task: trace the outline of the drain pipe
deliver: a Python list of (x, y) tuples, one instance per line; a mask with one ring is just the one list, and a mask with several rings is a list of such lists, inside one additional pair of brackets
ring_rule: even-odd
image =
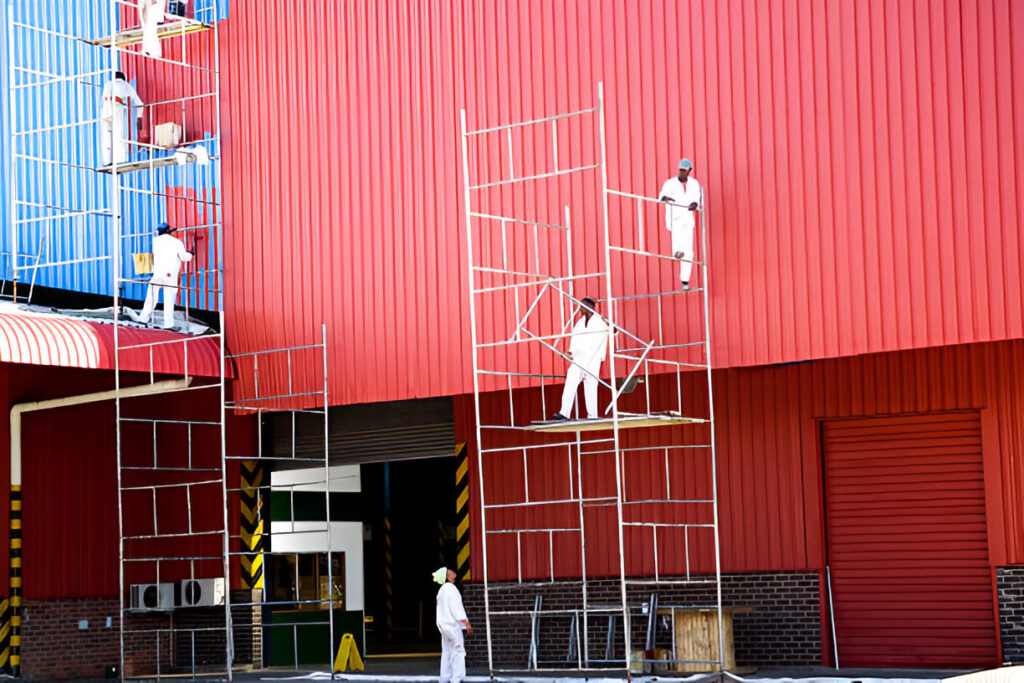
[(0, 627), (8, 626), (10, 651), (8, 661), (12, 673), (16, 676), (20, 675), (20, 638), (22, 583), (22, 454), (21, 421), (24, 413), (112, 400), (184, 390), (191, 384), (190, 378), (160, 381), (122, 389), (91, 393), (46, 400), (20, 403), (12, 406), (10, 410), (10, 505), (9, 532), (10, 563), (9, 584), (9, 609)]

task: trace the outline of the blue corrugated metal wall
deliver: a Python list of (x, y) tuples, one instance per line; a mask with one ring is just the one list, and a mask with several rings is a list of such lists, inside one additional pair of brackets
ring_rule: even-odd
[[(3, 213), (0, 223), (3, 279), (12, 280), (14, 257), (23, 269), (18, 278), (26, 284), (32, 281), (33, 266), (82, 259), (86, 262), (35, 268), (35, 284), (75, 291), (113, 295), (112, 256), (114, 245), (110, 176), (91, 170), (101, 163), (98, 127), (101, 91), (112, 65), (112, 52), (80, 40), (72, 40), (49, 32), (88, 38), (109, 35), (116, 19), (109, 0), (69, 3), (62, 0), (9, 0), (3, 3), (2, 72), (4, 91), (11, 96), (4, 112), (3, 151), (4, 164)], [(193, 164), (121, 175), (120, 205), (124, 217), (121, 242), (122, 276), (141, 280), (123, 287), (122, 296), (139, 299), (145, 295), (144, 277), (133, 276), (132, 252), (148, 251), (150, 234), (161, 220), (192, 225), (220, 222), (216, 185), (219, 144), (210, 131), (187, 131), (188, 138), (203, 138), (214, 163), (204, 166)], [(170, 74), (179, 79), (187, 70), (120, 53), (119, 65), (143, 96), (156, 78)], [(209, 270), (222, 268), (220, 245), (213, 238), (199, 245), (207, 253), (198, 260)], [(214, 16), (213, 0), (194, 3), (197, 18), (208, 20)], [(193, 292), (191, 306), (219, 308), (218, 299)], [(50, 78), (27, 68), (50, 74), (81, 75), (76, 79), (29, 87)], [(202, 280), (193, 286), (200, 290), (219, 289), (219, 282)], [(226, 16), (228, 0), (216, 0), (221, 19)], [(199, 201), (178, 201), (170, 196), (190, 196)], [(63, 218), (36, 220), (71, 213)]]

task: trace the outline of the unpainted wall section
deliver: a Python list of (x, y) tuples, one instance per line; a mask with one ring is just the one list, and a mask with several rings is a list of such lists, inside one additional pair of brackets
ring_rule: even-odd
[[(1024, 342), (1016, 341), (880, 354), (763, 368), (721, 370), (714, 373), (717, 450), (723, 572), (814, 571), (824, 568), (820, 420), (846, 417), (969, 410), (981, 413), (990, 562), (995, 566), (1024, 563), (1024, 431)], [(578, 479), (564, 447), (531, 451), (525, 468), (522, 451), (485, 455), (484, 484), (487, 504), (523, 501), (528, 483), (533, 500), (563, 498)], [(552, 542), (543, 534), (522, 534), (522, 577), (535, 578), (580, 576), (579, 534), (565, 532)], [(585, 512), (587, 575), (606, 576), (618, 574), (618, 549), (614, 507)], [(455, 397), (456, 439), (471, 448), (472, 580), (482, 580), (480, 498), (473, 397)], [(575, 504), (512, 510), (488, 509), (488, 528), (524, 529), (580, 526)], [(625, 491), (630, 498), (658, 491), (665, 483), (663, 456), (646, 454), (624, 456)], [(678, 498), (688, 491), (699, 496), (709, 490), (710, 472), (700, 463), (708, 461), (695, 451), (673, 462), (669, 471)], [(703, 443), (702, 426), (621, 431), (624, 446)], [(519, 575), (520, 552), (513, 537), (489, 535), (490, 580), (515, 580)], [(588, 456), (582, 470), (584, 495), (615, 495), (614, 467), (609, 456)], [(651, 534), (626, 532), (626, 573), (652, 576), (654, 551)], [(482, 424), (509, 424), (509, 392), (497, 392), (481, 396)], [(543, 416), (538, 389), (513, 392), (517, 425)], [(684, 544), (660, 537), (661, 576), (685, 570)], [(713, 568), (710, 540), (691, 537), (691, 568), (698, 572)], [(705, 389), (695, 376), (683, 380), (684, 403), (700, 414)], [(552, 442), (560, 435), (522, 436), (521, 432), (506, 433), (494, 446)], [(652, 381), (651, 393), (674, 405), (676, 384), (663, 377)], [(669, 511), (652, 504), (641, 513), (653, 521), (670, 521)], [(561, 387), (550, 387), (545, 402), (550, 413)], [(635, 394), (620, 406), (627, 411)]]

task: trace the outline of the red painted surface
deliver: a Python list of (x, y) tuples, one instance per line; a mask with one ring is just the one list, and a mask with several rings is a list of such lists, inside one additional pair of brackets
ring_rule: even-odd
[[(23, 458), (24, 596), (28, 599), (117, 595), (117, 488), (114, 403), (107, 402), (24, 414), (23, 421)], [(113, 374), (105, 371), (3, 364), (0, 368), (0, 399), (7, 408), (17, 403), (113, 389)], [(124, 402), (125, 416), (173, 419), (210, 419), (209, 409), (217, 407), (212, 389)], [(228, 439), (233, 455), (244, 455), (255, 448), (251, 418), (228, 419)], [(194, 498), (194, 529), (221, 525), (220, 493)], [(219, 436), (206, 432), (193, 435), (193, 462), (219, 466), (220, 452)], [(130, 426), (124, 432), (130, 446), (123, 451), (126, 463), (152, 456), (152, 433), (132, 434)], [(126, 501), (126, 531), (151, 521), (151, 501)], [(160, 433), (162, 452), (184, 460), (184, 436), (177, 427)], [(166, 530), (184, 523), (184, 505), (172, 495), (161, 503)], [(194, 549), (219, 556), (223, 539), (218, 536), (197, 544)], [(126, 575), (127, 582), (154, 580), (151, 566)], [(161, 580), (174, 580), (188, 575), (184, 566), (166, 567)], [(0, 517), (5, 528), (8, 523), (8, 483), (2, 487)], [(231, 496), (228, 521), (237, 529), (239, 504), (236, 494)], [(9, 442), (9, 420), (0, 420), (0, 448), (6, 449)], [(237, 488), (239, 477), (237, 465), (229, 463), (228, 486)], [(9, 457), (0, 458), (0, 479), (9, 483)], [(219, 560), (216, 567), (197, 565), (197, 575), (208, 568), (213, 576), (221, 570)], [(0, 550), (0, 558), (9, 561), (6, 543)], [(233, 577), (239, 574), (233, 561)]]
[(91, 369), (115, 369), (115, 354), (119, 353), (120, 370), (150, 373), (215, 377), (221, 374), (220, 344), (217, 338), (188, 336), (164, 331), (127, 327), (120, 327), (118, 341), (115, 346), (113, 325), (58, 316), (2, 313), (0, 317), (0, 362)]
[(823, 426), (829, 562), (839, 658), (843, 666), (945, 667), (956, 668), (996, 666), (1000, 663), (986, 525), (981, 423), (976, 410), (915, 416), (826, 421)]
[[(307, 2), (241, 3), (223, 26), (221, 65), (224, 76), (226, 294), (231, 348), (240, 351), (317, 341), (320, 321), (328, 322), (335, 404), (471, 392), (457, 111), (466, 106), (471, 129), (593, 105), (597, 81), (606, 83), (611, 187), (653, 195), (683, 154), (695, 160), (697, 177), (707, 186), (715, 360), (719, 366), (744, 366), (1012, 338), (1024, 336), (1021, 220), (1024, 191), (1024, 90), (1013, 86), (1024, 61), (1024, 8), (1011, 0), (941, 3), (660, 1), (625, 5), (610, 0), (537, 2)], [(579, 235), (577, 266), (599, 267), (599, 205), (596, 180), (583, 177), (487, 195), (488, 207), (543, 219), (561, 216), (562, 203), (570, 203)], [(595, 159), (593, 127), (566, 125), (560, 136), (561, 161)], [(542, 167), (545, 133), (526, 139), (513, 160), (520, 172)], [(491, 139), (486, 173), (507, 171), (506, 146)], [(645, 287), (671, 275), (650, 269), (630, 275)], [(665, 320), (682, 328), (690, 313), (682, 309)], [(612, 229), (624, 225), (613, 203)]]
[[(871, 355), (769, 368), (732, 369), (715, 372), (722, 555), (723, 571), (816, 570), (825, 567), (820, 426), (821, 419), (914, 414), (959, 410), (981, 410), (983, 426), (986, 521), (990, 562), (995, 566), (1024, 562), (1024, 442), (1019, 429), (1024, 413), (1024, 342), (1017, 341)], [(485, 479), (488, 502), (521, 500), (525, 491), (521, 452), (491, 457)], [(564, 449), (535, 451), (530, 460), (530, 491), (536, 498), (567, 493), (569, 479)], [(613, 518), (596, 516), (587, 531), (588, 569), (593, 575), (617, 573), (618, 552)], [(493, 521), (514, 529), (579, 523), (576, 508), (513, 514)], [(472, 569), (474, 578), (482, 576), (479, 529), (479, 482), (475, 456), (471, 461)], [(623, 432), (627, 444), (657, 439), (696, 444), (699, 427), (681, 427), (641, 432)], [(523, 576), (546, 577), (551, 568), (547, 539), (527, 542)], [(457, 439), (476, 451), (472, 396), (455, 397)], [(555, 572), (559, 577), (579, 574), (578, 542), (567, 535), (556, 552)], [(595, 462), (584, 473), (584, 491), (614, 491), (614, 470), (605, 462)], [(499, 542), (489, 571), (491, 580), (516, 578), (515, 553)], [(650, 539), (633, 538), (627, 568), (634, 573), (652, 572)], [(517, 422), (538, 418), (541, 413), (538, 390), (516, 391)], [(508, 392), (485, 395), (482, 406), (485, 421), (507, 420)], [(654, 486), (650, 461), (627, 462), (626, 480), (629, 486)], [(699, 493), (706, 474), (692, 458), (681, 482)], [(683, 384), (684, 402), (700, 412), (702, 396), (692, 384)], [(652, 397), (662, 391), (666, 401), (674, 401), (674, 389), (657, 380), (652, 383)], [(677, 551), (661, 571), (666, 572), (682, 563)], [(707, 562), (706, 551), (695, 556), (694, 563)], [(654, 506), (644, 514), (665, 514)], [(546, 399), (550, 408), (558, 387)]]

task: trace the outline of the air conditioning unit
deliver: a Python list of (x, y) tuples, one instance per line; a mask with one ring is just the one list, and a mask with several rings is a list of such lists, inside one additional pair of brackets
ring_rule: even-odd
[(180, 588), (180, 606), (184, 607), (221, 605), (225, 604), (225, 583), (224, 578), (215, 578), (211, 579), (186, 579), (181, 581)]
[(137, 610), (172, 610), (175, 605), (175, 585), (171, 583), (157, 583), (155, 584), (131, 584), (130, 589), (130, 609)]

